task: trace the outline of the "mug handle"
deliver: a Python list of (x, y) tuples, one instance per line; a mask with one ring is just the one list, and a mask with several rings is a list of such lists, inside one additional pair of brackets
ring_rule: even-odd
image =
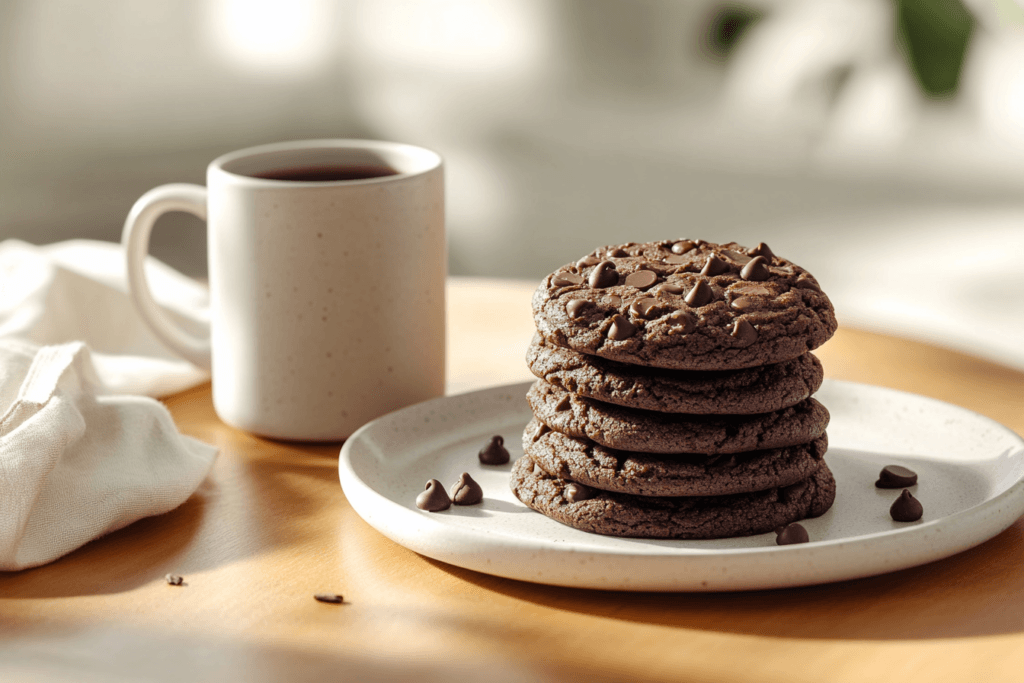
[(138, 199), (131, 209), (125, 223), (122, 235), (122, 244), (125, 248), (129, 292), (138, 312), (158, 338), (183, 358), (206, 370), (210, 370), (210, 339), (198, 337), (180, 328), (154, 300), (145, 277), (144, 264), (148, 251), (151, 232), (156, 221), (162, 214), (172, 211), (186, 211), (205, 221), (207, 217), (207, 188), (197, 185), (180, 183), (159, 186), (147, 192)]

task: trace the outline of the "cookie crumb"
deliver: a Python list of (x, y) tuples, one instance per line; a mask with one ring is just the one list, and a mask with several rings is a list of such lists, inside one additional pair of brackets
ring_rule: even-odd
[(175, 586), (179, 586), (186, 585), (182, 576), (174, 574), (168, 574), (164, 577), (167, 584)]
[(342, 604), (344, 600), (343, 596), (339, 594), (334, 594), (320, 593), (313, 596), (316, 601), (331, 604)]

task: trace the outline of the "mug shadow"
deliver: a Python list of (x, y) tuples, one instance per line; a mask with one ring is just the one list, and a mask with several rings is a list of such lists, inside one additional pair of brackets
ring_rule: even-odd
[(1024, 632), (1024, 604), (1005, 597), (1024, 592), (1024, 528), (1022, 519), (984, 544), (951, 557), (922, 566), (873, 577), (807, 587), (726, 593), (647, 593), (558, 587), (490, 576), (423, 558), (436, 568), (486, 590), (542, 606), (611, 619), (689, 629), (777, 638), (873, 640), (918, 640), (988, 636)]

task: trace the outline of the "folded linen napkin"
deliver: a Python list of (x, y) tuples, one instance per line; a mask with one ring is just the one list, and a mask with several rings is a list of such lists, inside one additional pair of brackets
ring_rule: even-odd
[[(174, 356), (149, 332), (128, 297), (123, 252), (119, 245), (80, 240), (39, 247), (11, 240), (0, 243), (0, 570), (18, 570), (49, 562), (96, 538), (144, 517), (164, 513), (180, 505), (193, 493), (211, 469), (217, 449), (178, 433), (168, 410), (151, 397), (174, 393), (205, 381), (209, 374)], [(153, 259), (147, 263), (147, 276), (157, 301), (185, 326), (197, 332), (206, 326), (206, 289)]]
[[(207, 381), (209, 373), (181, 359), (159, 341), (137, 313), (128, 293), (124, 250), (119, 244), (88, 240), (75, 240), (37, 247), (14, 239), (0, 243), (0, 338), (20, 338), (42, 345), (82, 340), (91, 349), (95, 366), (104, 384), (113, 392), (166, 396)], [(208, 328), (208, 292), (204, 287), (151, 257), (146, 264), (147, 280), (156, 301), (187, 330), (203, 336)]]

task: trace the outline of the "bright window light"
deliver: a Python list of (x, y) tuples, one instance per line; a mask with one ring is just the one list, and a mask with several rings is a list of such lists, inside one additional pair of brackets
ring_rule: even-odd
[(226, 60), (235, 65), (264, 73), (271, 72), (286, 74), (312, 70), (326, 63), (336, 36), (332, 35), (335, 2), (329, 0), (207, 0), (209, 25), (214, 46)]

